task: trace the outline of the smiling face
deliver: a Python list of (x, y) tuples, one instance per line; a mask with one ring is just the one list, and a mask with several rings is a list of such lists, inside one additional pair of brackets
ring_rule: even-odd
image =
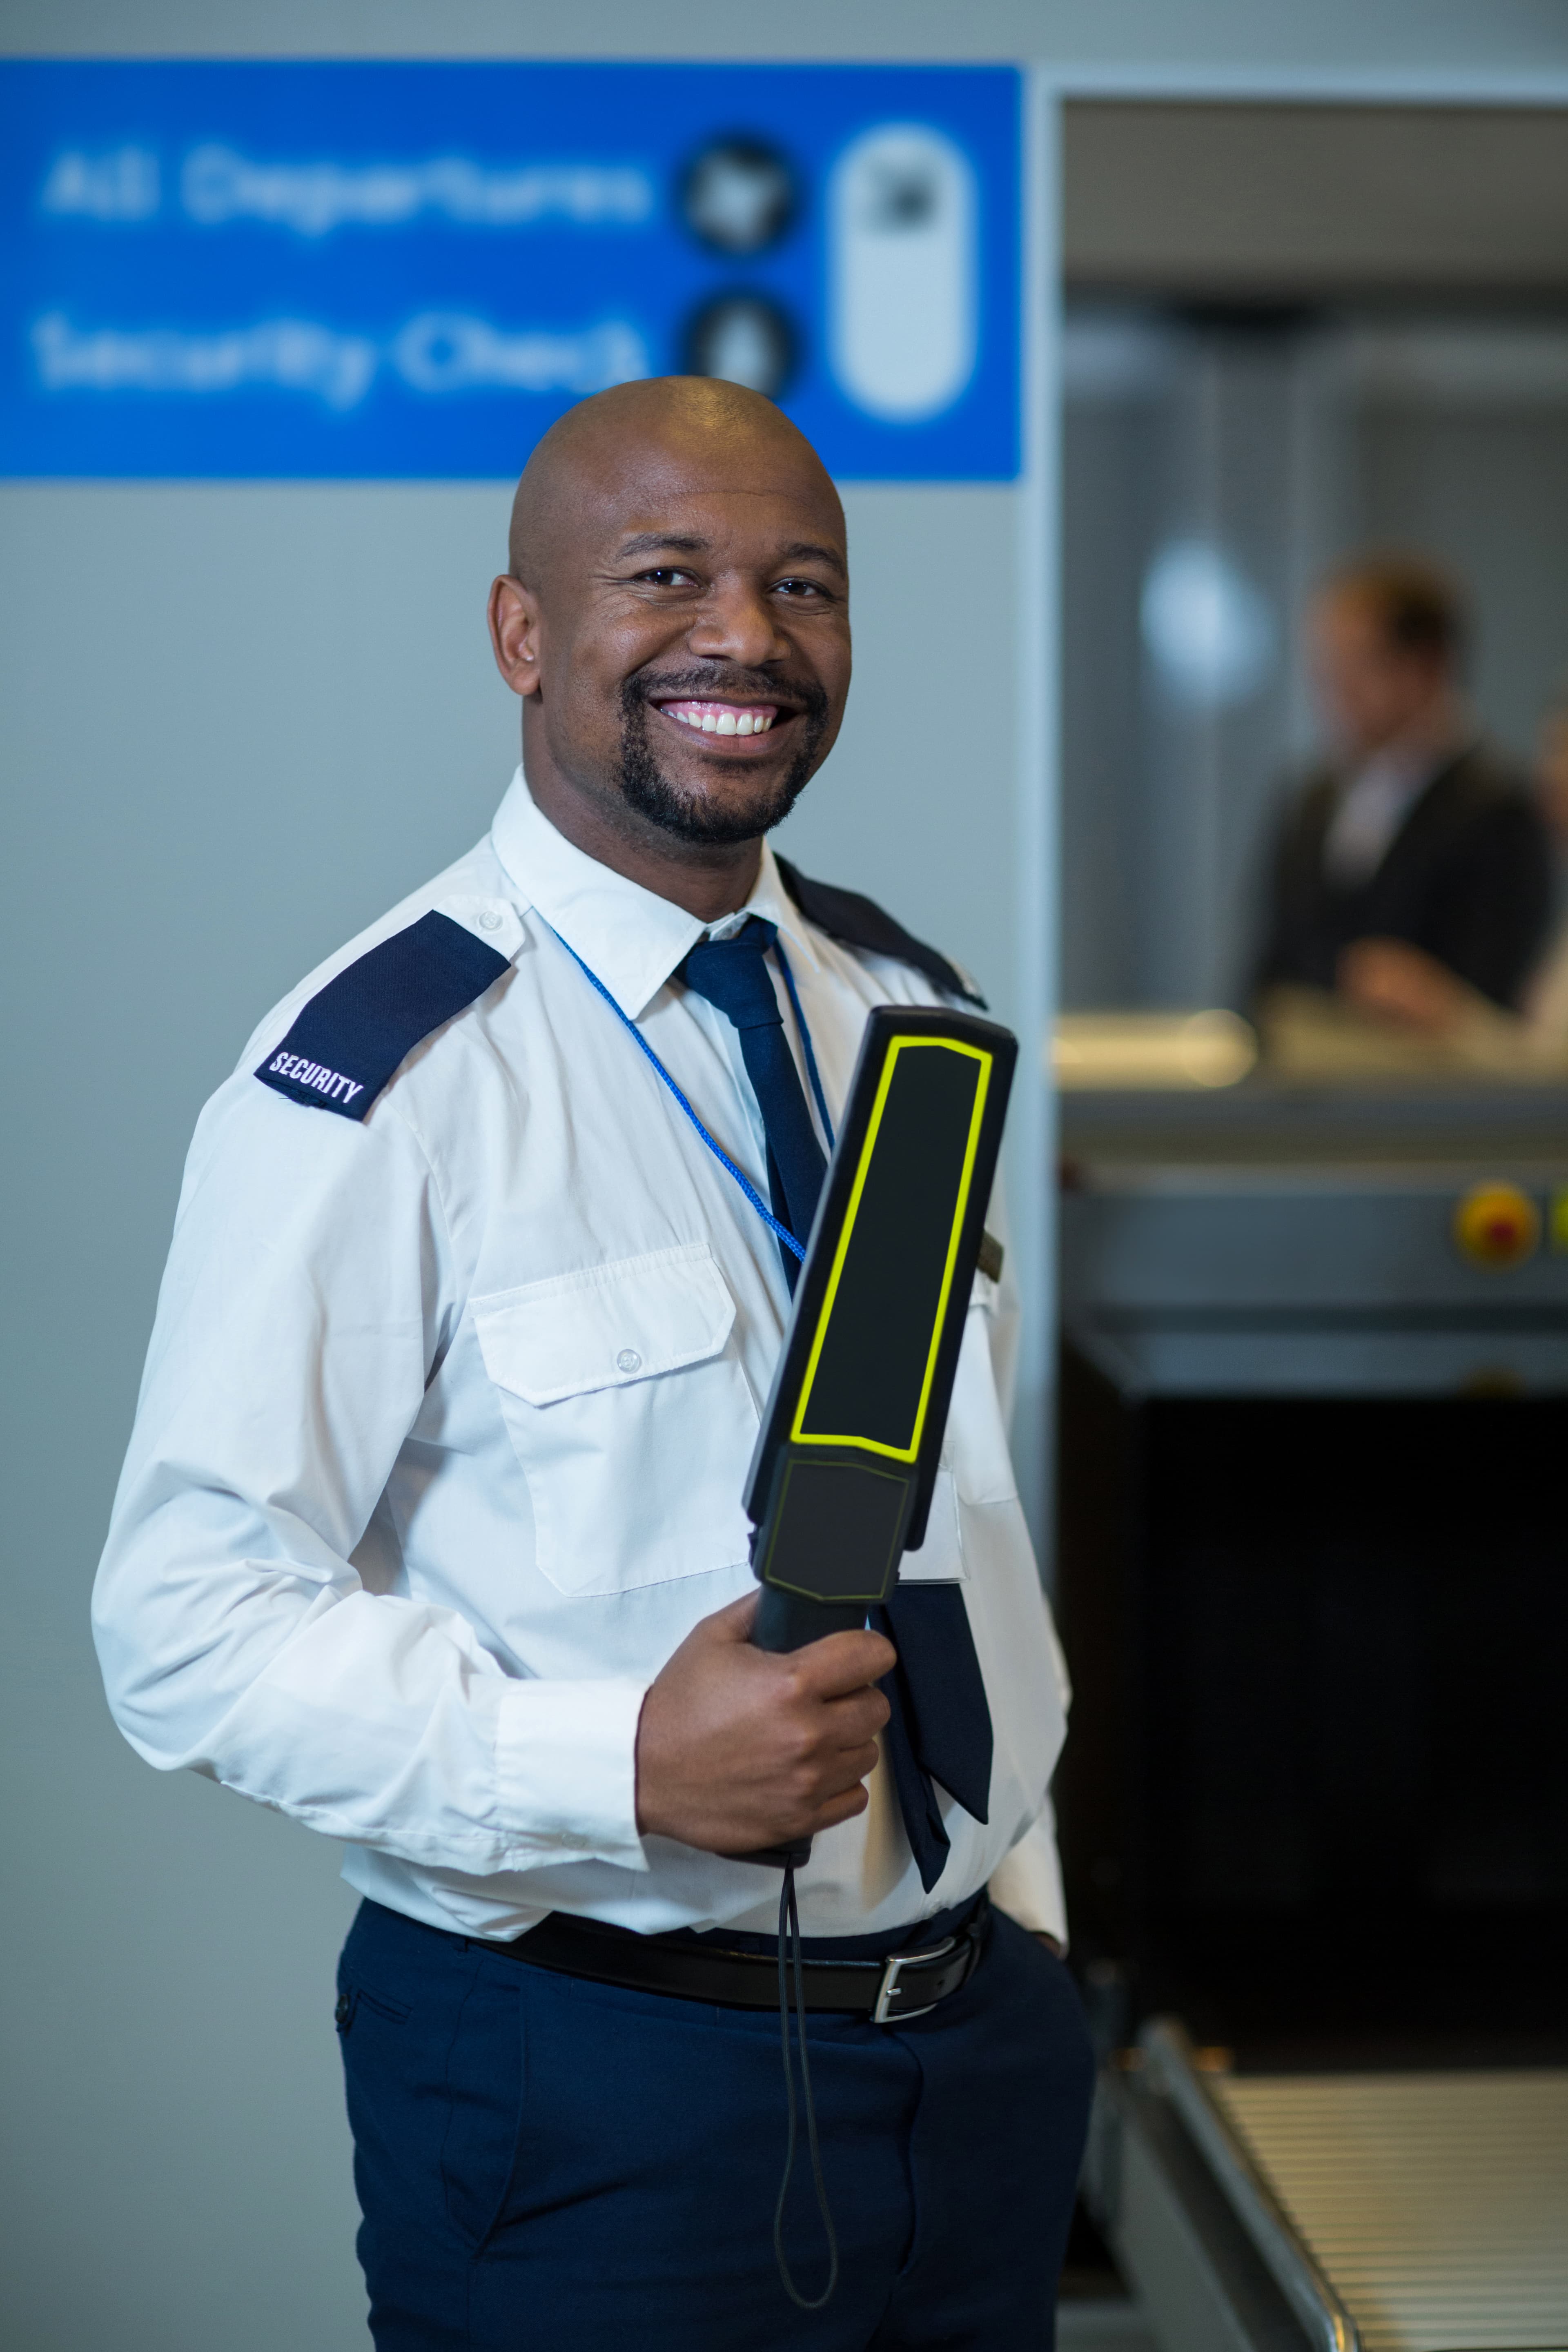
[[(619, 731), (613, 778), (630, 809), (678, 838), (698, 845), (751, 840), (783, 821), (838, 732), (848, 681), (848, 637), (842, 533), (823, 512), (805, 511), (787, 486), (730, 492), (679, 479), (653, 502), (663, 520), (616, 535), (611, 559), (593, 575), (565, 684), (571, 691), (552, 704), (546, 689), (541, 711), (552, 751), (572, 753), (588, 734), (558, 744), (550, 726), (553, 709), (592, 724), (592, 706), (613, 683), (617, 688)], [(594, 728), (594, 750), (608, 749)]]
[(850, 649), (844, 521), (835, 489), (810, 446), (768, 402), (728, 385), (679, 379), (622, 387), (572, 412), (531, 460), (515, 509), (511, 572), (492, 592), (492, 631), (501, 672), (524, 701), (524, 751), (530, 786), (545, 813), (595, 855), (612, 835), (625, 852), (703, 863), (751, 844), (783, 819), (837, 739), (849, 684)]

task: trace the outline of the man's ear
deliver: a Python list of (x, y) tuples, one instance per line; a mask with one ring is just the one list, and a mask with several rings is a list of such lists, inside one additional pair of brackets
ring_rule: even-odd
[(540, 679), (539, 607), (535, 594), (513, 576), (506, 573), (494, 580), (489, 602), (489, 625), (495, 660), (503, 678), (514, 693), (525, 698), (538, 691)]

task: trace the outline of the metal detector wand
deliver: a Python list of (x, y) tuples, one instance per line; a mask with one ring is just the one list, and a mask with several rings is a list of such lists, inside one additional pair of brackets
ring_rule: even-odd
[[(748, 1477), (745, 1504), (755, 1528), (752, 1561), (763, 1590), (752, 1637), (762, 1649), (787, 1652), (833, 1632), (859, 1628), (894, 1588), (902, 1555), (923, 1542), (957, 1364), (1016, 1058), (1016, 1038), (999, 1024), (945, 1010), (882, 1006), (871, 1012), (799, 1279), (787, 1331)], [(805, 1841), (747, 1858), (799, 1865), (811, 1852)]]

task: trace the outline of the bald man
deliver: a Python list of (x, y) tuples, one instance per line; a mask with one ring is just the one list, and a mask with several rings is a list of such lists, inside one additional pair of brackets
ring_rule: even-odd
[[(850, 679), (847, 549), (840, 502), (813, 450), (773, 406), (735, 387), (681, 379), (625, 386), (575, 408), (540, 442), (517, 491), (509, 567), (489, 599), (496, 662), (522, 705), (523, 760), (484, 842), (320, 967), (267, 1017), (200, 1119), (94, 1610), (106, 1687), (124, 1735), (156, 1767), (195, 1769), (338, 1840), (363, 1904), (342, 1958), (338, 1999), (373, 2336), (384, 2352), (572, 2344), (575, 2352), (1046, 2346), (1089, 2093), (1086, 2035), (1058, 1948), (1064, 1929), (1047, 1799), (1066, 1698), (1006, 1453), (1003, 1389), (1016, 1302), (977, 1277), (928, 1540), (905, 1561), (900, 1654), (869, 1627), (775, 1657), (748, 1643), (755, 1600), (742, 1492), (826, 1154), (871, 1007), (975, 1001), (965, 975), (867, 899), (804, 878), (766, 843), (835, 743)], [(802, 1837), (805, 2022), (822, 2159), (780, 2189), (787, 2131), (773, 1935), (779, 1874), (747, 1855)], [(982, 1772), (955, 1792), (933, 1768), (931, 1726), (955, 1710)]]

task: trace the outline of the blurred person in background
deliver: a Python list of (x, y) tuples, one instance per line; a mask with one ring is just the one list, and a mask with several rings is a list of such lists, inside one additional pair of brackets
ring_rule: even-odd
[[(1560, 912), (1557, 930), (1521, 992), (1518, 1013), (1504, 1012), (1445, 963), (1395, 938), (1360, 940), (1344, 952), (1341, 975), (1344, 995), (1358, 1011), (1410, 1036), (1458, 1050), (1466, 1059), (1501, 1067), (1559, 1069), (1568, 1063), (1568, 915)], [(1545, 713), (1540, 730), (1535, 775), (1537, 803), (1555, 845), (1559, 872), (1568, 866), (1568, 696), (1567, 690)]]
[(1364, 558), (1332, 574), (1318, 595), (1310, 618), (1310, 662), (1331, 745), (1331, 759), (1293, 794), (1276, 849), (1259, 987), (1344, 993), (1359, 968), (1354, 952), (1364, 940), (1401, 942), (1495, 1006), (1512, 1009), (1540, 954), (1552, 915), (1552, 856), (1546, 830), (1523, 778), (1482, 739), (1458, 685), (1466, 633), (1463, 600), (1441, 570), (1415, 558)]

